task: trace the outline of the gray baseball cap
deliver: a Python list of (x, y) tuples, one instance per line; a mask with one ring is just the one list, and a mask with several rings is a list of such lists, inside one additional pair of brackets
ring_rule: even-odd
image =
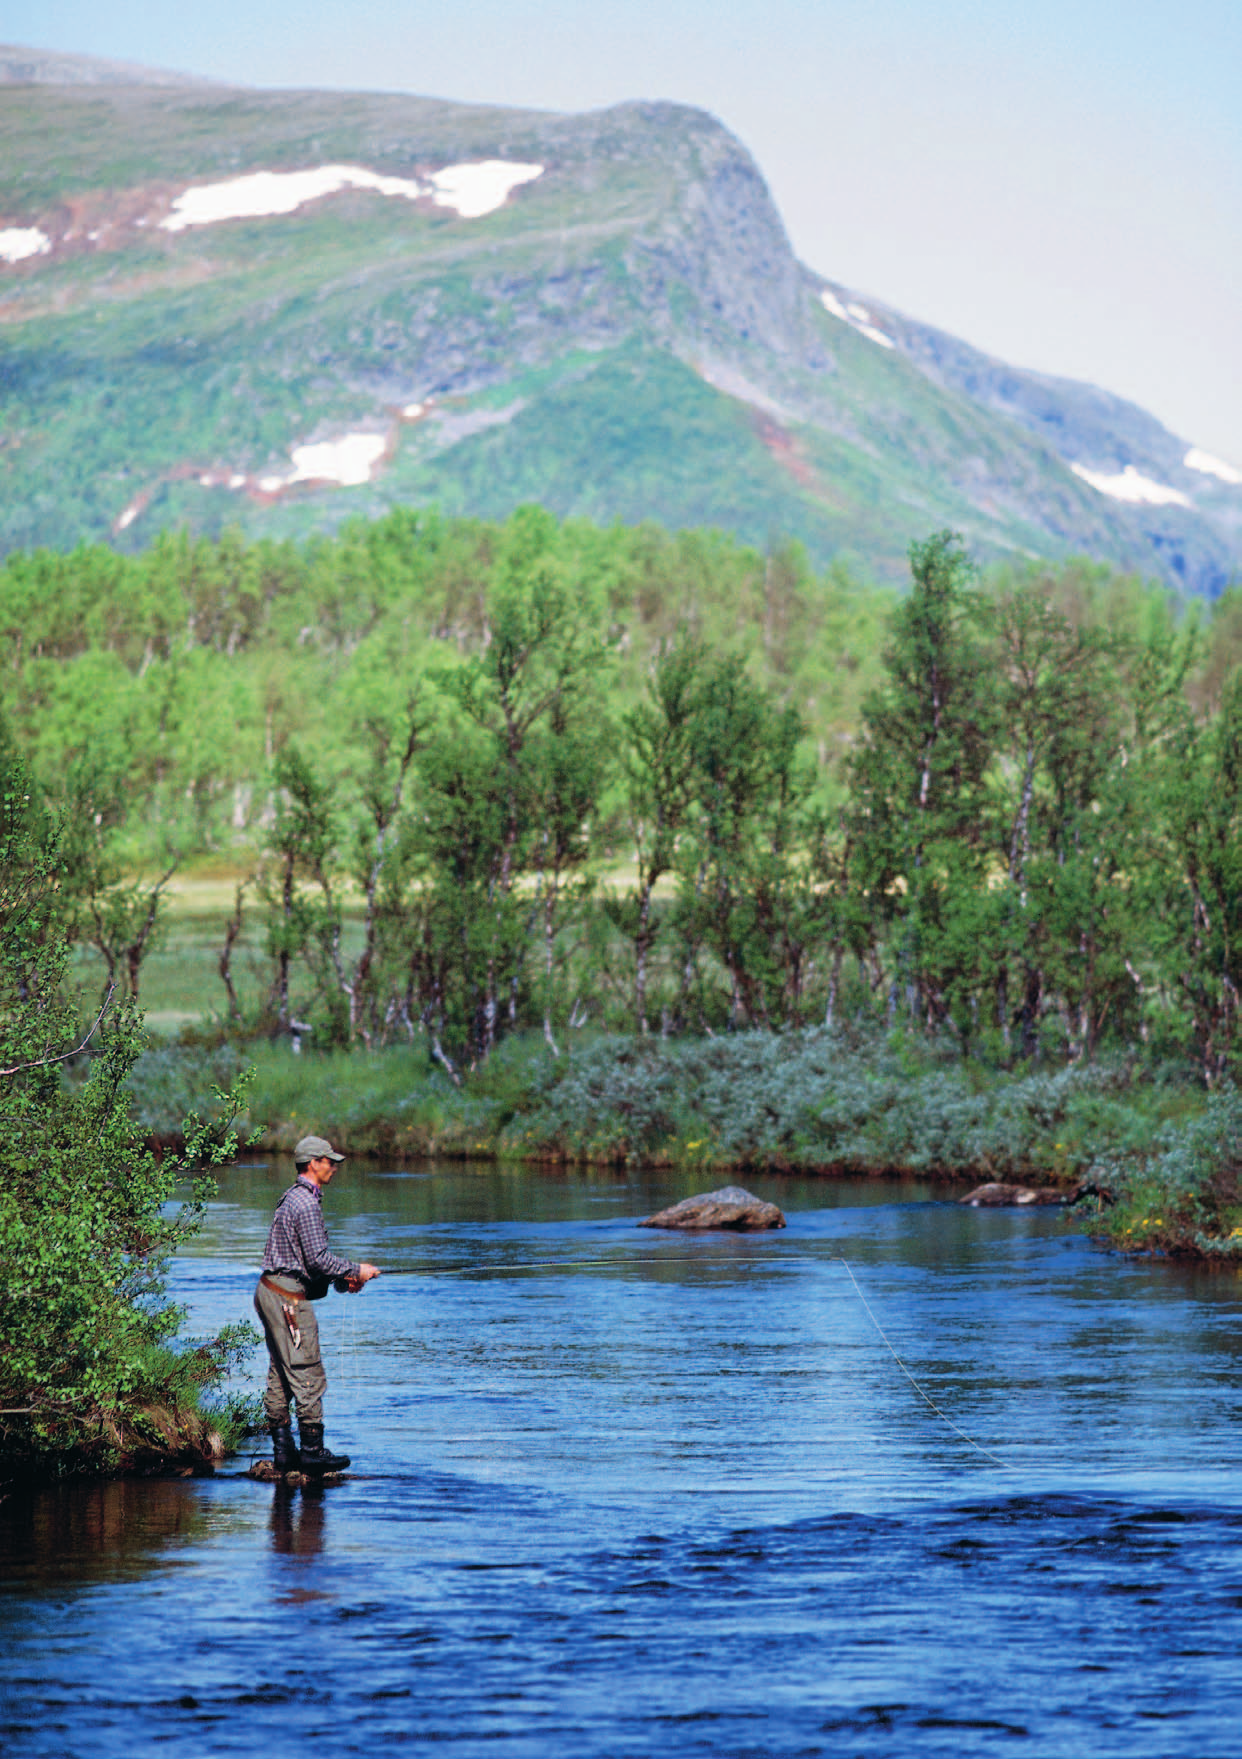
[(309, 1135), (299, 1140), (294, 1149), (294, 1159), (296, 1164), (308, 1163), (312, 1160), (326, 1157), (339, 1163), (346, 1157), (334, 1149), (328, 1140), (319, 1136)]

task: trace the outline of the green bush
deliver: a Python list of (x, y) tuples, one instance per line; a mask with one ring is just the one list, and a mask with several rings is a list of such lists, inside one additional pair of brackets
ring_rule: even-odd
[[(0, 726), (0, 1290), (0, 1459), (6, 1476), (147, 1467), (173, 1461), (209, 1466), (226, 1449), (236, 1413), (210, 1411), (202, 1402), (249, 1344), (250, 1327), (234, 1327), (191, 1349), (177, 1340), (185, 1314), (166, 1297), (165, 1274), (170, 1253), (196, 1230), (214, 1186), (209, 1168), (233, 1149), (228, 1134), (191, 1120), (185, 1125), (186, 1149), (180, 1157), (154, 1155), (132, 1115), (126, 1084), (143, 1047), (141, 1018), (132, 1003), (106, 1008), (98, 1020), (83, 1022), (63, 987), (68, 952), (61, 922), (63, 865), (59, 835)], [(86, 1079), (62, 1081), (61, 1068), (91, 1041)], [(220, 1095), (226, 1110), (239, 1096)]]
[(1119, 1195), (1107, 1217), (1106, 1230), (1110, 1242), (1124, 1249), (1231, 1262), (1242, 1257), (1242, 1094), (1230, 1087), (1209, 1095), (1194, 1113), (1166, 1121), (1144, 1144), (1131, 1141), (1121, 1151), (1098, 1156), (1095, 1173)]

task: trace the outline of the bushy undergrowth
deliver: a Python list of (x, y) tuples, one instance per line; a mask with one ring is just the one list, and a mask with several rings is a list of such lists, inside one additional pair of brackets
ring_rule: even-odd
[(1070, 1180), (1099, 1165), (1113, 1171), (1187, 1102), (1184, 1089), (1133, 1079), (1123, 1066), (1100, 1063), (1017, 1076), (946, 1058), (902, 1033), (859, 1040), (821, 1029), (786, 1034), (752, 1033), (684, 1040), (614, 1036), (583, 1044), (557, 1059), (535, 1038), (505, 1040), (482, 1068), (456, 1087), (419, 1047), (374, 1053), (313, 1052), (294, 1057), (282, 1044), (202, 1050), (179, 1045), (147, 1051), (130, 1082), (138, 1117), (154, 1135), (167, 1132), (246, 1065), (254, 1067), (249, 1120), (268, 1149), (287, 1151), (305, 1130), (330, 1127), (356, 1153), (438, 1154), (471, 1153), (577, 1161), (697, 1160), (722, 1167), (803, 1167), (846, 1172), (915, 1172), (946, 1177), (979, 1175)]
[(183, 1120), (192, 1115), (208, 1116), (216, 1109), (216, 1090), (227, 1089), (251, 1061), (238, 1048), (226, 1044), (208, 1050), (197, 1047), (159, 1046), (145, 1050), (138, 1058), (127, 1082), (134, 1121), (157, 1143), (179, 1141)]
[(286, 1044), (260, 1041), (241, 1045), (172, 1044), (150, 1048), (139, 1059), (128, 1083), (134, 1117), (155, 1143), (176, 1143), (184, 1117), (209, 1109), (214, 1091), (249, 1070), (248, 1111), (240, 1128), (253, 1134), (256, 1146), (270, 1152), (291, 1152), (300, 1136), (327, 1130), (354, 1154), (387, 1154), (402, 1158), (495, 1152), (494, 1133), (505, 1108), (499, 1099), (505, 1062), (513, 1057), (507, 1045), (493, 1058), (486, 1077), (458, 1087), (417, 1052), (398, 1048), (372, 1054), (339, 1050), (293, 1055)]
[(155, 1139), (174, 1140), (181, 1117), (209, 1105), (213, 1091), (252, 1067), (249, 1122), (260, 1148), (287, 1153), (306, 1132), (326, 1130), (351, 1152), (404, 1159), (490, 1157), (588, 1163), (684, 1164), (718, 1175), (766, 1169), (1069, 1186), (1084, 1181), (1104, 1188), (1116, 1202), (1093, 1221), (1120, 1248), (1242, 1260), (1242, 1097), (1230, 1090), (1208, 1096), (1179, 1070), (1163, 1081), (1160, 1072), (1107, 1061), (1021, 1075), (968, 1062), (903, 1033), (868, 1036), (809, 1030), (674, 1040), (615, 1035), (580, 1044), (558, 1058), (536, 1037), (505, 1039), (485, 1065), (456, 1086), (420, 1047), (373, 1053), (311, 1052), (295, 1057), (285, 1045), (154, 1048), (141, 1057), (129, 1082), (137, 1117)]
[(292, 1056), (284, 1047), (262, 1047), (253, 1058), (256, 1072), (250, 1115), (264, 1149), (290, 1152), (301, 1135), (326, 1129), (356, 1153), (381, 1153), (403, 1158), (462, 1154), (489, 1146), (493, 1112), (485, 1095), (472, 1085), (458, 1088), (423, 1056), (405, 1049), (373, 1053), (333, 1051)]
[(1162, 1123), (1145, 1144), (1100, 1154), (1096, 1173), (1119, 1197), (1107, 1220), (1110, 1241), (1126, 1249), (1202, 1258), (1221, 1263), (1242, 1262), (1242, 1094), (1231, 1088), (1205, 1097), (1197, 1108)]
[(1100, 1140), (1121, 1146), (1138, 1123), (1132, 1112), (1139, 1099), (1118, 1071), (1098, 1066), (1016, 1077), (991, 1075), (961, 1061), (943, 1062), (902, 1036), (854, 1044), (827, 1031), (780, 1035), (759, 1033), (678, 1043), (612, 1038), (549, 1068), (531, 1090), (526, 1108), (501, 1135), (502, 1146), (581, 1158), (697, 1158), (724, 1167), (803, 1167), (845, 1172), (914, 1172), (944, 1177), (1071, 1178), (1082, 1174)]

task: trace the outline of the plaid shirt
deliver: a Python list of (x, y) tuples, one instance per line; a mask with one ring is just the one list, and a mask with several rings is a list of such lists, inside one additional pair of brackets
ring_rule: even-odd
[(285, 1193), (275, 1211), (266, 1246), (263, 1263), (263, 1271), (296, 1277), (309, 1285), (358, 1276), (360, 1266), (333, 1253), (329, 1247), (322, 1211), (320, 1186), (301, 1174)]

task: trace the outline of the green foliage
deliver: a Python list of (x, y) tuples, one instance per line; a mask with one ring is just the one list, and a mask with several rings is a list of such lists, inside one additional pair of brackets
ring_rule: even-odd
[[(986, 1060), (1094, 1056), (1105, 1043), (1196, 1038), (1206, 1078), (1219, 1079), (1233, 1056), (1230, 954), (1196, 952), (1187, 863), (1214, 874), (1215, 899), (1231, 895), (1227, 858), (1189, 850), (1190, 801), (1230, 798), (1223, 757), (1189, 708), (1198, 689), (1193, 628), (1179, 633), (1164, 597), (1090, 566), (1011, 572), (983, 591), (960, 541), (944, 532), (911, 550), (912, 586), (879, 650), (877, 606), (837, 574), (816, 582), (796, 548), (758, 556), (715, 534), (593, 528), (527, 507), (499, 525), (403, 512), (295, 547), (170, 536), (128, 563), (101, 552), (12, 558), (0, 575), (0, 613), (9, 632), (13, 709), (46, 777), (73, 778), (72, 846), (82, 910), (65, 932), (132, 990), (160, 931), (161, 883), (136, 884), (122, 857), (167, 874), (174, 853), (213, 848), (257, 869), (271, 974), (250, 1021), (286, 1030), (295, 1004), (325, 1042), (378, 1045), (428, 1032), (448, 1063), (487, 1055), (502, 1032), (536, 1021), (552, 1045), (589, 1009), (593, 1025), (736, 1027), (839, 1018), (842, 1004), (912, 1020)], [(846, 765), (823, 762), (856, 715), (860, 733)], [(1217, 937), (1230, 907), (1200, 900)], [(1222, 803), (1215, 843), (1229, 849), (1231, 821)], [(1235, 711), (1219, 681), (1213, 725)], [(754, 632), (746, 653), (729, 639), (738, 627)]]
[[(496, 560), (490, 639), (482, 653), (439, 675), (451, 711), (424, 772), (431, 833), (426, 845), (429, 886), (449, 920), (456, 980), (451, 988), (439, 977), (421, 999), (425, 1018), (438, 1011), (474, 1059), (487, 1056), (496, 1043), (506, 1000), (512, 1022), (532, 907), (517, 885), (523, 874), (535, 876), (534, 914), (542, 915), (546, 953), (543, 985), (549, 1009), (554, 979), (555, 918), (566, 872), (580, 865), (589, 847), (588, 825), (598, 806), (608, 725), (596, 694), (606, 684), (605, 655), (586, 606), (567, 591), (554, 520), (532, 507), (511, 520)], [(456, 1021), (446, 1013), (453, 992), (459, 1000)]]
[(1107, 1215), (1107, 1235), (1121, 1249), (1203, 1258), (1228, 1264), (1242, 1258), (1242, 1097), (1232, 1086), (1214, 1092), (1201, 1107), (1150, 1132), (1144, 1141), (1128, 1143), (1129, 1153), (1100, 1152), (1099, 1168), (1120, 1199)]
[[(85, 1027), (65, 989), (67, 942), (62, 930), (71, 870), (63, 855), (64, 835), (41, 802), (21, 761), (0, 730), (0, 1194), (0, 1439), (8, 1471), (107, 1469), (170, 1450), (169, 1424), (182, 1457), (210, 1460), (213, 1450), (198, 1395), (218, 1383), (246, 1341), (237, 1329), (187, 1352), (173, 1348), (182, 1313), (165, 1298), (164, 1275), (168, 1257), (196, 1228), (213, 1187), (208, 1168), (231, 1151), (232, 1139), (216, 1127), (190, 1119), (184, 1155), (157, 1159), (146, 1146), (131, 1116), (124, 1084), (143, 1045), (141, 1021), (132, 1000), (113, 1006)], [(91, 1044), (87, 1077), (66, 1082), (62, 1071)], [(215, 1097), (227, 1107), (241, 1103), (237, 1089)]]
[(276, 805), (268, 847), (269, 861), (259, 877), (260, 895), (267, 907), (267, 951), (275, 967), (269, 1008), (275, 1031), (290, 1030), (290, 970), (295, 960), (316, 954), (339, 928), (339, 910), (327, 868), (336, 839), (330, 786), (315, 773), (298, 747), (291, 742), (277, 755), (272, 776)]
[[(163, 845), (184, 851), (227, 849), (252, 837), (270, 802), (263, 783), (272, 760), (292, 739), (326, 778), (358, 776), (369, 764), (372, 723), (402, 710), (409, 681), (477, 659), (489, 640), (532, 516), (529, 509), (499, 525), (400, 510), (377, 522), (348, 521), (336, 537), (317, 536), (302, 547), (165, 534), (145, 553), (123, 558), (101, 546), (10, 555), (0, 568), (0, 647), (5, 661), (7, 713), (39, 776), (58, 787), (68, 765), (88, 759), (144, 808), (129, 826), (129, 853), (150, 866)], [(825, 759), (842, 746), (874, 669), (886, 596), (856, 584), (842, 567), (816, 578), (799, 552), (785, 545), (764, 554), (711, 531), (667, 532), (651, 524), (605, 530), (574, 520), (545, 533), (560, 590), (587, 634), (613, 654), (610, 694), (621, 712), (641, 701), (650, 664), (683, 629), (711, 649), (736, 647), (752, 626), (765, 632), (752, 661), (754, 677), (797, 706)]]
[(988, 882), (985, 785), (997, 729), (996, 705), (989, 687), (988, 653), (980, 629), (982, 605), (972, 589), (974, 568), (955, 534), (944, 532), (911, 550), (912, 593), (894, 615), (883, 686), (863, 706), (863, 738), (851, 765), (853, 870), (856, 882), (892, 923), (898, 963), (897, 975), (924, 1021), (967, 1031), (969, 1003), (980, 976), (974, 955), (981, 946), (979, 913)]
[(1157, 776), (1160, 824), (1167, 838), (1168, 859), (1150, 864), (1146, 919), (1157, 925), (1158, 946), (1189, 1015), (1205, 1080), (1211, 1085), (1223, 1079), (1234, 1064), (1242, 974), (1242, 674), (1235, 674), (1224, 687), (1218, 715), (1205, 727), (1183, 712), (1179, 717)]
[(459, 1086), (426, 1055), (412, 1054), (406, 1045), (378, 1051), (340, 1049), (292, 1054), (284, 1044), (256, 1045), (251, 1056), (256, 1076), (248, 1095), (251, 1124), (261, 1132), (262, 1146), (288, 1153), (322, 1113), (325, 1096), (329, 1096), (334, 1132), (353, 1154), (370, 1152), (398, 1158), (461, 1157), (490, 1151), (489, 1132), (495, 1110), (488, 1096), (509, 1055), (503, 1045), (484, 1072)]
[(1085, 1172), (1095, 1156), (1126, 1149), (1151, 1131), (1166, 1099), (1113, 1067), (1072, 1068), (1015, 1079), (939, 1058), (922, 1039), (904, 1035), (852, 1037), (818, 1028), (777, 1035), (758, 1031), (707, 1040), (606, 1039), (580, 1049), (564, 1063), (538, 1063), (509, 1124), (498, 1131), (501, 1149), (570, 1159), (658, 1160), (691, 1158), (725, 1168), (814, 1168), (847, 1172), (895, 1172), (1063, 1182)]
[[(820, 1108), (781, 1101), (782, 1130), (765, 1132), (760, 1109), (722, 1124), (691, 1078), (604, 1103), (596, 1130), (581, 1061), (552, 1078), (533, 1139), (626, 1154), (690, 1140), (729, 1157), (822, 1156), (833, 1164), (982, 1165), (1000, 1142), (1011, 1166), (1066, 1170), (1126, 1133), (1089, 1070), (1193, 1059), (1204, 1084), (1221, 1088), (1236, 1074), (1242, 690), (1220, 664), (1229, 636), (1177, 621), (1165, 596), (1087, 566), (1023, 569), (982, 585), (960, 540), (946, 531), (911, 549), (911, 592), (895, 609), (881, 653), (876, 608), (838, 574), (816, 581), (799, 551), (781, 546), (762, 557), (714, 534), (594, 528), (529, 506), (497, 525), (404, 512), (300, 548), (169, 537), (141, 559), (16, 557), (0, 575), (16, 714), (65, 804), (63, 832), (48, 841), (37, 788), (10, 803), (29, 849), (11, 882), (30, 903), (26, 966), (60, 944), (80, 973), (87, 944), (131, 997), (162, 922), (164, 877), (139, 882), (124, 857), (212, 846), (253, 868), (263, 923), (264, 993), (229, 994), (229, 1032), (289, 1032), (296, 1016), (313, 1022), (315, 1046), (426, 1052), (428, 1084), (376, 1142), (498, 1140), (500, 1111), (475, 1113), (480, 1072), (510, 1039), (540, 1030), (552, 1070), (582, 1036), (628, 1028), (642, 1039), (700, 1031), (791, 1043), (813, 1021), (865, 1043), (896, 1027), (925, 1036), (932, 1058), (899, 1095), (871, 1062), (838, 1092), (829, 1069)], [(1050, 1161), (1031, 1133), (1025, 1087), (1068, 1071), (1079, 1084)], [(64, 961), (40, 992), (47, 1042), (64, 1043)], [(846, 764), (826, 765), (827, 731), (857, 729)], [(1011, 1118), (988, 1086), (997, 1070), (1013, 1075)], [(533, 1116), (527, 1092), (513, 1100), (514, 1129)]]
[[(244, 1090), (247, 1106), (252, 1113), (255, 1107), (253, 1083), (248, 1074), (254, 1067), (254, 1058), (229, 1043), (215, 1046), (162, 1044), (142, 1047), (125, 1076), (124, 1083), (131, 1119), (141, 1136), (181, 1144), (186, 1118), (207, 1115), (218, 1106), (218, 1092), (237, 1089), (242, 1076), (248, 1077)], [(73, 1067), (68, 1078), (72, 1083), (91, 1074), (91, 1064), (84, 1058), (81, 1067)]]

